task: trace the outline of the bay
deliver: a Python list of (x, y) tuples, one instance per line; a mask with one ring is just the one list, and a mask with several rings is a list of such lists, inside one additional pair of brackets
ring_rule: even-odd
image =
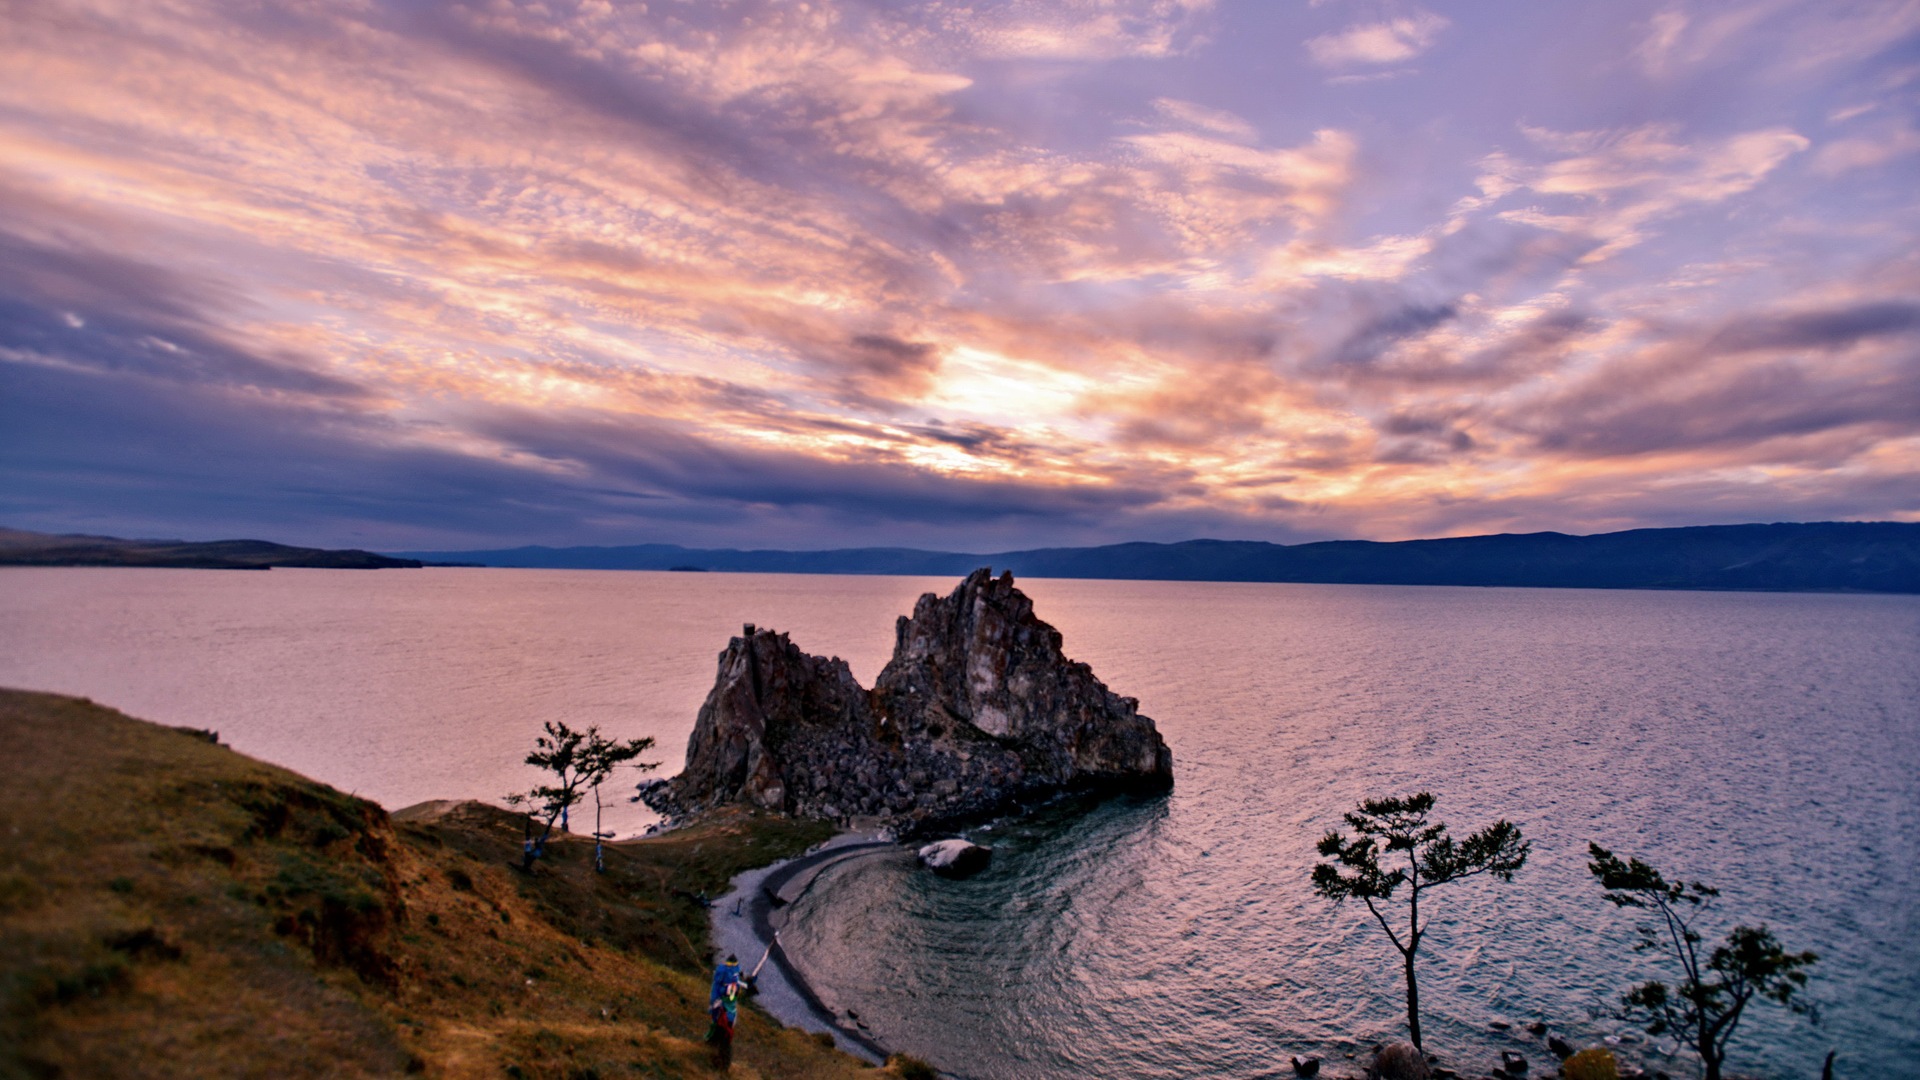
[[(1515, 883), (1469, 882), (1434, 894), (1435, 930), (1420, 959), (1429, 1048), (1459, 1060), (1509, 1047), (1542, 1058), (1517, 1025), (1539, 1017), (1577, 1042), (1633, 1033), (1606, 1014), (1621, 988), (1659, 968), (1629, 949), (1632, 919), (1604, 905), (1584, 866), (1589, 839), (1723, 889), (1708, 930), (1765, 921), (1790, 948), (1821, 952), (1810, 991), (1822, 1025), (1760, 1009), (1735, 1041), (1735, 1068), (1764, 1077), (1814, 1076), (1827, 1047), (1840, 1048), (1844, 1075), (1911, 1076), (1920, 1056), (1920, 600), (1913, 597), (1032, 580), (1020, 582), (1078, 658), (1157, 720), (1176, 757), (1172, 796), (1049, 810), (980, 835), (999, 850), (987, 875), (953, 883), (916, 871), (904, 857), (850, 864), (821, 878), (786, 938), (827, 1000), (854, 1009), (890, 1044), (972, 1077), (1272, 1075), (1295, 1053), (1340, 1059), (1402, 1029), (1398, 957), (1362, 911), (1317, 900), (1307, 887), (1315, 841), (1361, 798), (1431, 789), (1456, 832), (1508, 817), (1535, 843)], [(537, 779), (519, 761), (544, 718), (656, 738), (665, 772), (676, 769), (719, 650), (744, 621), (789, 631), (803, 650), (844, 656), (868, 684), (891, 651), (894, 618), (949, 579), (453, 569), (400, 572), (0, 569), (0, 684), (81, 694), (151, 720), (216, 728), (237, 748), (396, 807), (427, 798), (498, 798)], [(609, 825), (631, 833), (651, 818), (608, 791)]]

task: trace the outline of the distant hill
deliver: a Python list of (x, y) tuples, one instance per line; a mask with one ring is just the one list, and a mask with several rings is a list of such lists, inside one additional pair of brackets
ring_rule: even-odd
[(255, 540), (232, 540), (194, 543), (176, 540), (131, 540), (78, 534), (54, 535), (0, 528), (0, 566), (122, 566), (261, 570), (277, 567), (364, 569), (421, 567), (420, 560), (387, 556), (360, 550), (328, 550), (296, 547)]
[(1082, 548), (1053, 548), (979, 554), (896, 548), (862, 548), (820, 551), (708, 550), (656, 544), (615, 547), (523, 547), (503, 550), (407, 552), (405, 558), (501, 567), (666, 570), (696, 566), (711, 571), (956, 576), (984, 564), (1032, 577), (1426, 585), (1920, 593), (1920, 524), (1827, 522), (1734, 525), (1634, 530), (1587, 536), (1549, 532), (1393, 542), (1339, 541), (1289, 545), (1252, 541), (1195, 540), (1178, 543), (1134, 543)]

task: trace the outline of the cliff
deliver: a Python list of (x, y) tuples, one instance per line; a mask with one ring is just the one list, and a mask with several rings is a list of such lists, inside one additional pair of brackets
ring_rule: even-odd
[(870, 691), (860, 687), (843, 660), (805, 654), (783, 634), (749, 626), (720, 655), (716, 683), (698, 714), (682, 774), (645, 792), (651, 806), (679, 817), (733, 801), (818, 819), (876, 815), (909, 832), (991, 813), (1014, 802), (1071, 790), (1104, 789), (1160, 790), (1172, 785), (1171, 753), (1135, 699), (1115, 695), (1087, 667), (1064, 656), (1060, 632), (1038, 618), (1009, 573), (995, 579), (984, 567), (968, 576), (949, 596), (922, 595), (911, 616), (898, 619), (894, 654)]

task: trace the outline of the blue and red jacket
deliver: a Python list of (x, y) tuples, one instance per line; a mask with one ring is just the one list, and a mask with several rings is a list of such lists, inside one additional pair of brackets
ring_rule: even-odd
[(723, 1012), (729, 1029), (737, 1018), (738, 1000), (742, 972), (737, 964), (722, 964), (715, 970), (710, 1003), (710, 1010), (717, 1022)]

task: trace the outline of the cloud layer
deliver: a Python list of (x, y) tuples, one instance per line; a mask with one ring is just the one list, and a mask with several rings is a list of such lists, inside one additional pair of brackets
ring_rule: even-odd
[(403, 547), (640, 541), (799, 547), (892, 543), (972, 549), (1209, 535), (1287, 540), (1842, 517), (1920, 519), (1919, 12), (1909, 3), (1561, 4), (1512, 26), (1489, 13), (1163, 0), (889, 6), (826, 2), (211, 4), (59, 1), (8, 8), (0, 48), (0, 520), (22, 527)]

